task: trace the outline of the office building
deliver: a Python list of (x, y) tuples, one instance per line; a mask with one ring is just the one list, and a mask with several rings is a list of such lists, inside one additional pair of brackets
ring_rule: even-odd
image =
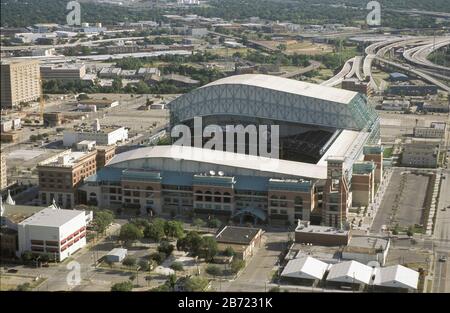
[(45, 208), (26, 219), (18, 224), (18, 255), (20, 256), (23, 252), (28, 251), (36, 253), (48, 253), (51, 259), (58, 261), (62, 261), (86, 245), (86, 227), (88, 222), (92, 217), (92, 212), (88, 212), (77, 210), (70, 210), (50, 208)]
[(42, 205), (47, 205), (52, 203), (54, 199), (59, 206), (65, 208), (72, 208), (78, 202), (77, 187), (83, 182), (84, 178), (96, 173), (97, 167), (96, 162), (97, 150), (87, 151), (79, 151), (73, 152), (69, 149), (59, 154), (39, 163), (37, 167), (39, 179), (39, 197)]
[(7, 171), (6, 158), (5, 153), (0, 153), (1, 168), (0, 169), (1, 171), (0, 176), (1, 174), (0, 185), (0, 191), (2, 191), (8, 186), (7, 181)]

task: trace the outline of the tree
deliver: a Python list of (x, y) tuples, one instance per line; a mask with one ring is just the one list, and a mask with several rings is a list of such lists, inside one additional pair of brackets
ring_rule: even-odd
[(198, 230), (200, 227), (204, 227), (206, 224), (207, 223), (203, 220), (199, 218), (195, 218), (197, 219), (194, 219), (192, 225), (196, 227), (197, 227)]
[(186, 236), (182, 238), (177, 241), (177, 249), (180, 251), (184, 251), (189, 252), (195, 256), (199, 255), (201, 247), (202, 247), (203, 240), (201, 236), (196, 232), (194, 231), (190, 231)]
[(218, 266), (214, 265), (208, 265), (206, 269), (206, 271), (209, 275), (216, 276), (222, 275), (222, 271)]
[(176, 275), (172, 274), (170, 275), (169, 276), (166, 282), (166, 283), (172, 291), (173, 290), (175, 289), (175, 285), (177, 280)]
[(91, 98), (87, 95), (88, 94), (82, 93), (78, 95), (77, 100), (79, 101), (83, 100), (87, 100)]
[(131, 219), (131, 223), (135, 225), (141, 229), (143, 230), (149, 226), (151, 224), (145, 219), (141, 218)]
[(184, 230), (183, 225), (181, 222), (177, 221), (166, 221), (165, 225), (164, 226), (165, 235), (168, 237), (175, 238), (180, 238), (184, 236)]
[(214, 257), (218, 252), (218, 247), (215, 238), (211, 237), (204, 237), (202, 241), (202, 248), (201, 246), (202, 255), (206, 261), (212, 261)]
[(245, 267), (245, 261), (243, 260), (234, 259), (231, 264), (230, 266), (231, 272), (232, 274), (236, 274), (242, 269)]
[(158, 265), (162, 263), (166, 258), (166, 254), (163, 252), (155, 252), (150, 255), (150, 258), (155, 261)]
[(123, 261), (122, 263), (123, 265), (131, 267), (136, 265), (136, 258), (132, 257), (126, 257)]
[(141, 259), (138, 264), (141, 270), (144, 271), (150, 271), (150, 262), (146, 260), (142, 259)]
[(94, 229), (99, 233), (104, 233), (108, 226), (113, 222), (114, 218), (114, 216), (112, 212), (108, 210), (102, 210), (98, 211), (94, 211), (93, 221)]
[(144, 233), (145, 237), (154, 240), (158, 242), (163, 238), (165, 234), (164, 229), (165, 221), (161, 219), (157, 218), (158, 219), (154, 219), (152, 223), (147, 226), (144, 230)]
[(175, 247), (166, 240), (163, 240), (158, 247), (158, 251), (160, 252), (164, 252), (167, 255), (169, 255), (173, 252), (174, 248)]
[(136, 225), (129, 223), (127, 224), (126, 224), (121, 227), (119, 236), (120, 240), (127, 242), (133, 242), (142, 238), (143, 238), (143, 231), (136, 226)]
[(280, 292), (280, 287), (276, 286), (271, 288), (270, 287), (269, 292)]
[(281, 51), (285, 51), (287, 48), (286, 44), (280, 44), (277, 46), (277, 50), (278, 49)]
[(113, 82), (112, 83), (112, 88), (114, 92), (120, 92), (123, 87), (122, 79), (120, 78), (114, 78)]
[(407, 231), (406, 234), (410, 237), (412, 237), (414, 234), (414, 228), (413, 226), (409, 226)]
[(216, 218), (212, 218), (214, 219), (209, 220), (208, 225), (208, 227), (213, 228), (219, 228), (221, 225), (222, 224), (220, 220)]
[(22, 284), (21, 284), (16, 287), (16, 291), (30, 291), (32, 290), (31, 285), (31, 284), (27, 282)]
[(205, 291), (208, 286), (209, 282), (206, 278), (199, 276), (192, 276), (194, 277), (190, 277), (187, 279), (186, 280), (184, 288), (187, 291)]
[(232, 247), (227, 247), (224, 251), (224, 253), (225, 255), (230, 257), (235, 255), (235, 251), (234, 250)]
[(133, 285), (131, 281), (127, 281), (123, 282), (114, 284), (111, 288), (111, 291), (120, 292), (127, 292), (132, 291), (133, 287)]
[(33, 260), (33, 253), (30, 251), (24, 251), (21, 255), (22, 260), (25, 262), (29, 262)]
[(184, 270), (183, 265), (181, 262), (173, 262), (170, 267), (172, 269), (175, 271), (182, 271)]
[(40, 261), (44, 263), (45, 263), (49, 262), (52, 257), (53, 256), (49, 253), (43, 253), (41, 254), (40, 255)]

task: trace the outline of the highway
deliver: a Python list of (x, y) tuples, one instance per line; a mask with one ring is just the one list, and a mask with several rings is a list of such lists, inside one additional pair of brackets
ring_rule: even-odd
[(288, 78), (292, 78), (306, 73), (317, 69), (321, 66), (321, 64), (320, 62), (311, 60), (310, 62), (309, 60), (310, 65), (306, 67), (281, 75), (281, 77)]
[(341, 83), (347, 75), (351, 72), (355, 58), (350, 58), (352, 59), (347, 60), (340, 72), (328, 80), (321, 83), (321, 85), (325, 86), (329, 86), (332, 87), (337, 85)]
[(428, 74), (425, 73), (415, 69), (409, 66), (394, 62), (380, 57), (376, 57), (376, 59), (380, 62), (390, 65), (420, 78), (432, 84), (437, 86), (443, 90), (447, 92), (450, 92), (450, 86), (445, 84), (434, 78)]
[[(419, 62), (429, 53), (429, 46), (423, 47), (425, 45), (429, 45), (430, 37), (406, 37), (402, 38), (394, 38), (394, 39), (382, 42), (377, 42), (368, 46), (365, 50), (366, 56), (363, 63), (363, 74), (365, 78), (369, 78), (371, 86), (376, 90), (380, 90), (372, 76), (372, 64), (374, 60), (396, 68), (426, 81), (450, 93), (450, 87), (442, 82), (427, 71), (422, 71), (414, 68), (409, 65), (405, 65), (385, 58), (385, 56), (389, 51), (398, 47), (405, 47), (411, 45), (417, 45), (422, 48), (412, 51), (419, 53), (415, 56), (417, 57), (411, 56), (412, 60)], [(439, 45), (446, 43), (448, 39), (446, 38), (439, 38), (438, 41)], [(407, 49), (404, 51), (408, 51), (412, 49)], [(411, 54), (407, 53), (405, 54), (409, 56)]]
[(450, 37), (444, 37), (437, 40), (429, 39), (429, 43), (424, 45), (415, 47), (404, 51), (403, 54), (403, 58), (412, 64), (439, 72), (450, 76), (450, 68), (432, 63), (428, 58), (429, 55), (435, 51), (450, 44)]
[(121, 37), (119, 38), (112, 38), (95, 40), (81, 41), (78, 40), (72, 43), (59, 44), (53, 45), (49, 45), (15, 46), (1, 46), (0, 49), (2, 52), (19, 50), (24, 51), (38, 49), (46, 49), (55, 48), (55, 49), (71, 47), (80, 46), (93, 46), (97, 44), (113, 42), (119, 41), (142, 40), (146, 37)]

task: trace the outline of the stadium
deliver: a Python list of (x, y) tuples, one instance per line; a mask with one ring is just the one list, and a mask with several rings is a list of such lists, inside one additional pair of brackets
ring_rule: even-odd
[(373, 199), (376, 184), (380, 182), (382, 175), (382, 148), (379, 144), (379, 118), (364, 96), (355, 92), (267, 75), (248, 74), (232, 76), (218, 80), (177, 98), (169, 104), (171, 127), (182, 124), (192, 128), (195, 118), (202, 117), (203, 126), (214, 124), (226, 129), (225, 125), (279, 125), (280, 158), (275, 167), (264, 165), (274, 161), (259, 154), (236, 159), (237, 151), (223, 151), (194, 147), (157, 146), (140, 148), (116, 155), (107, 166), (86, 180), (82, 190), (86, 192), (86, 202), (95, 204), (101, 207), (132, 207), (144, 214), (169, 214), (183, 216), (217, 217), (225, 221), (246, 222), (262, 224), (293, 225), (299, 219), (308, 220), (313, 223), (346, 228), (348, 211), (351, 206), (368, 205)]

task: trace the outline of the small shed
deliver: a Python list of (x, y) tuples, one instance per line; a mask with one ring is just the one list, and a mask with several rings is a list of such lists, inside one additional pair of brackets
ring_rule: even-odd
[(111, 262), (122, 262), (123, 260), (127, 255), (127, 249), (121, 248), (113, 248), (105, 257), (106, 261)]

